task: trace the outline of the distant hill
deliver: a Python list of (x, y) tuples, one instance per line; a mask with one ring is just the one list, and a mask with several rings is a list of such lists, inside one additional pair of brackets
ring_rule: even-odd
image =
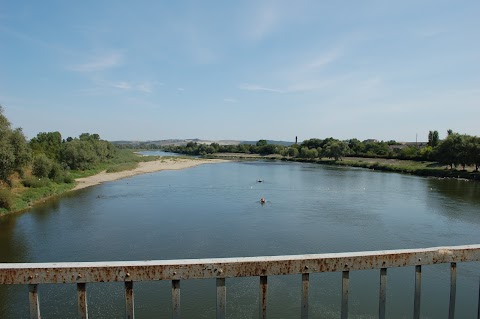
[[(258, 141), (249, 141), (227, 140), (204, 140), (196, 138), (194, 139), (169, 139), (165, 140), (145, 141), (110, 141), (114, 144), (128, 144), (135, 145), (148, 144), (152, 144), (160, 146), (171, 145), (180, 146), (185, 145), (190, 142), (193, 142), (201, 144), (206, 144), (210, 145), (212, 143), (217, 143), (221, 145), (231, 145), (248, 144), (255, 145)], [(267, 144), (273, 144), (287, 146), (294, 144), (293, 142), (281, 141), (267, 140)]]

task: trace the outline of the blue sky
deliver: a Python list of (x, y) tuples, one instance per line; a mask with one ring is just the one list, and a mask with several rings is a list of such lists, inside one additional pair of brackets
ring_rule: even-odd
[(65, 138), (85, 132), (96, 133), (108, 140), (148, 140), (183, 138), (253, 140), (264, 139), (287, 140), (330, 137), (408, 141), (426, 140), (429, 130), (438, 130), (442, 139), (448, 129), (472, 135), (480, 135), (480, 1), (407, 0), (395, 1), (107, 1), (28, 1), (0, 0), (0, 102), (14, 127), (22, 127), (29, 139), (39, 132), (60, 131)]

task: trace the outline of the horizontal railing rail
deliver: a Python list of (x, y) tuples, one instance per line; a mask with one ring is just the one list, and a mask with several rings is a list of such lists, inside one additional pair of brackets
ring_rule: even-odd
[[(226, 318), (226, 278), (258, 276), (260, 278), (259, 289), (260, 298), (259, 307), (260, 318), (265, 318), (267, 309), (268, 276), (302, 274), (301, 318), (308, 318), (309, 273), (342, 272), (342, 289), (341, 318), (348, 318), (349, 271), (380, 269), (379, 306), (379, 318), (385, 318), (387, 269), (397, 267), (415, 266), (414, 318), (420, 318), (421, 266), (447, 263), (451, 263), (449, 319), (454, 317), (456, 293), (456, 263), (480, 261), (480, 245), (467, 245), (462, 246), (376, 251), (301, 255), (227, 258), (110, 262), (41, 263), (0, 263), (0, 285), (29, 284), (30, 318), (40, 318), (38, 284), (77, 283), (78, 311), (80, 318), (88, 318), (86, 284), (101, 282), (125, 282), (126, 318), (134, 318), (134, 282), (143, 281), (168, 280), (172, 282), (173, 318), (180, 318), (180, 280), (216, 278), (217, 298), (217, 318)], [(479, 287), (479, 301), (477, 318), (480, 318), (480, 284)]]

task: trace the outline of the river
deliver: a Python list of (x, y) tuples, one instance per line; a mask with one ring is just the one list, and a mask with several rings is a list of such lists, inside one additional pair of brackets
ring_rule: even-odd
[[(175, 259), (301, 254), (432, 247), (480, 243), (480, 183), (457, 180), (443, 180), (360, 169), (300, 163), (260, 162), (233, 162), (199, 166), (179, 171), (165, 171), (133, 177), (73, 192), (39, 205), (24, 213), (11, 215), (0, 219), (0, 262), (43, 262)], [(448, 313), (449, 283), (449, 265), (424, 266), (422, 282), (422, 318), (446, 318)], [(310, 312), (312, 318), (338, 318), (340, 309), (341, 273), (327, 273), (311, 275)], [(379, 271), (357, 271), (350, 274), (350, 318), (377, 318)], [(271, 318), (298, 318), (300, 313), (301, 276), (269, 277), (269, 300), (268, 313)], [(389, 269), (387, 292), (387, 318), (411, 318), (413, 311), (414, 268)], [(215, 280), (193, 280), (182, 282), (182, 315), (186, 318), (213, 318), (215, 310)], [(171, 317), (170, 281), (135, 284), (136, 314), (138, 318)], [(227, 279), (227, 314), (229, 318), (255, 318), (258, 314), (258, 278)], [(122, 283), (88, 284), (89, 311), (92, 318), (122, 318), (124, 311)], [(40, 299), (43, 318), (76, 318), (76, 285), (40, 285)], [(477, 311), (479, 266), (475, 264), (458, 264), (457, 318), (473, 318)], [(26, 286), (0, 287), (0, 318), (28, 318), (28, 295)], [(259, 201), (262, 196), (268, 201), (263, 206)]]

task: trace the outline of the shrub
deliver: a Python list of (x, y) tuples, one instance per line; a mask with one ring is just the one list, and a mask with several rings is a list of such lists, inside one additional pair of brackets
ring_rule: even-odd
[(44, 178), (28, 177), (23, 180), (22, 183), (25, 187), (36, 188), (45, 187), (50, 185), (50, 180), (46, 178)]
[(41, 178), (48, 177), (49, 174), (52, 168), (52, 161), (44, 154), (40, 154), (34, 158), (32, 169), (32, 174), (37, 177)]
[(108, 168), (106, 172), (109, 173), (119, 172), (122, 171), (131, 170), (135, 169), (138, 165), (137, 163), (124, 163), (120, 164), (113, 165), (109, 168)]
[(63, 177), (63, 182), (69, 184), (74, 182), (74, 178), (67, 172), (66, 171)]
[(0, 191), (0, 208), (4, 208), (8, 210), (9, 210), (13, 207), (14, 199), (12, 193), (7, 189), (1, 188)]
[(64, 174), (64, 172), (60, 164), (55, 162), (51, 165), (48, 175), (48, 177), (56, 182), (59, 180), (63, 180)]

